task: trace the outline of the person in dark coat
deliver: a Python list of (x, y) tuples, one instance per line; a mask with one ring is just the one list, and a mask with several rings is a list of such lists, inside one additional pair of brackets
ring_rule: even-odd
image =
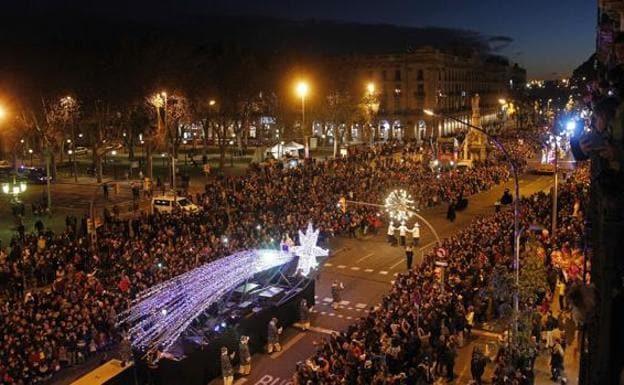
[(277, 318), (273, 317), (268, 325), (267, 338), (267, 351), (270, 355), (273, 351), (277, 352), (281, 351), (281, 346), (279, 342), (279, 335), (282, 331), (282, 328), (277, 329)]
[(240, 340), (238, 350), (239, 348), (239, 358), (240, 362), (239, 373), (244, 376), (249, 375), (251, 370), (251, 357), (250, 350), (248, 345), (249, 337), (243, 335)]
[(231, 362), (232, 357), (233, 359), (234, 353), (228, 356), (228, 351), (227, 347), (221, 347), (221, 366), (223, 381), (223, 385), (232, 385), (234, 376), (234, 371)]
[(413, 258), (414, 252), (413, 254), (413, 249), (409, 244), (405, 249), (406, 260), (407, 266), (407, 270), (411, 270), (412, 268)]
[(480, 347), (475, 347), (472, 352), (471, 365), (471, 374), (474, 382), (478, 385), (482, 385), (482, 377), (484, 373), (486, 365), (487, 365), (488, 359), (481, 351)]
[(508, 205), (512, 203), (513, 203), (513, 199), (514, 199), (510, 192), (511, 191), (507, 188), (506, 188), (500, 200), (500, 203), (503, 205)]
[(332, 308), (336, 310), (337, 310), (339, 305), (341, 301), (341, 293), (343, 289), (344, 291), (344, 286), (342, 282), (335, 280), (332, 285), (331, 287), (332, 301)]
[(307, 301), (306, 299), (302, 299), (300, 303), (299, 312), (299, 316), (301, 328), (304, 331), (309, 329), (310, 327), (310, 309), (308, 306)]
[(454, 221), (456, 217), (456, 213), (455, 206), (454, 202), (451, 201), (449, 204), (447, 212), (447, 218), (450, 222), (454, 222)]
[(559, 339), (557, 338), (554, 345), (551, 348), (550, 369), (551, 367), (551, 381), (558, 381), (563, 374), (564, 366), (564, 351)]

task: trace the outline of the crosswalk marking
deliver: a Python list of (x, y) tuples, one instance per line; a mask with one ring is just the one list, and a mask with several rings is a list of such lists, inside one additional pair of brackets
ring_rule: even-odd
[(382, 271), (384, 270), (380, 271), (379, 270), (379, 274), (383, 275), (387, 275), (388, 273), (388, 271)]
[(364, 270), (366, 273), (370, 273), (373, 272), (373, 269), (368, 268)]

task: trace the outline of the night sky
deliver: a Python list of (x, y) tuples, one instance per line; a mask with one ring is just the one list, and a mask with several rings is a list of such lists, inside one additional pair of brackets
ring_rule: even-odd
[(525, 67), (530, 78), (550, 78), (570, 75), (572, 70), (585, 61), (594, 50), (597, 4), (591, 0), (385, 0), (316, 0), (312, 1), (296, 0), (217, 0), (210, 2), (215, 8), (235, 13), (253, 13), (291, 18), (310, 18), (339, 20), (369, 23), (385, 23), (409, 26), (436, 26), (466, 29), (478, 31), (486, 35), (511, 37), (513, 42), (502, 48), (499, 52)]
[(307, 19), (330, 20), (364, 23), (382, 23), (413, 27), (425, 27), (429, 26), (455, 28), (477, 31), (487, 36), (502, 37), (495, 44), (496, 52), (506, 56), (513, 62), (517, 62), (528, 70), (528, 78), (556, 78), (570, 75), (571, 71), (587, 59), (594, 50), (597, 5), (595, 0), (311, 0), (109, 0), (105, 1), (87, 0), (25, 0), (10, 3), (9, 7), (18, 6), (38, 9), (81, 8), (90, 12), (104, 12), (115, 17), (146, 17), (150, 14), (157, 14), (161, 17), (174, 17), (176, 11), (188, 14), (202, 13), (206, 14), (219, 13), (268, 16), (291, 19)]

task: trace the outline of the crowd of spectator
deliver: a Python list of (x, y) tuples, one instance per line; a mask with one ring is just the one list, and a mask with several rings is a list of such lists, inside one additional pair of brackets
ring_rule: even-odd
[(509, 177), (507, 166), (495, 163), (475, 164), (474, 168), (463, 170), (433, 170), (427, 163), (410, 156), (421, 150), (386, 146), (354, 153), (347, 159), (308, 163), (291, 169), (281, 162), (250, 167), (245, 177), (217, 177), (192, 199), (204, 209), (192, 214), (174, 213), (170, 215), (140, 213), (123, 218), (105, 209), (103, 224), (97, 231), (97, 243), (93, 243), (87, 232), (87, 218), (67, 217), (65, 231), (55, 234), (38, 221), (34, 231), (14, 237), (9, 248), (0, 249), (0, 337), (3, 347), (0, 351), (0, 384), (26, 384), (44, 381), (63, 368), (82, 362), (95, 353), (106, 350), (121, 338), (115, 327), (116, 315), (126, 307), (135, 294), (157, 283), (240, 249), (278, 244), (282, 237), (292, 237), (310, 221), (320, 228), (324, 238), (345, 233), (353, 226), (368, 232), (382, 225), (377, 212), (365, 207), (350, 207), (346, 215), (335, 207), (340, 195), (355, 200), (380, 202), (390, 189), (404, 186), (417, 198), (421, 206), (431, 206), (452, 199), (459, 194), (466, 196), (485, 190)]
[[(468, 339), (473, 325), (492, 319), (496, 310), (496, 299), (492, 292), (491, 280), (495, 266), (504, 266), (511, 272), (512, 264), (513, 212), (506, 210), (489, 217), (477, 219), (466, 229), (448, 239), (426, 256), (421, 265), (398, 276), (390, 291), (377, 306), (373, 307), (344, 333), (335, 334), (321, 344), (313, 357), (297, 365), (294, 384), (431, 384), (441, 376), (451, 381), (455, 375), (453, 369), (458, 348)], [(582, 271), (573, 273), (569, 267), (580, 262), (573, 255), (580, 255), (582, 267), (583, 227), (582, 210), (578, 202), (584, 202), (588, 192), (585, 169), (576, 172), (561, 188), (559, 199), (559, 220), (557, 233), (554, 237), (545, 230), (533, 235), (530, 230), (522, 237), (538, 244), (547, 276), (569, 285), (583, 278)], [(523, 309), (533, 313), (538, 324), (531, 331), (534, 341), (528, 355), (512, 351), (506, 343), (491, 358), (477, 348), (472, 355), (471, 370), (475, 383), (480, 383), (487, 358), (496, 362), (492, 383), (498, 385), (524, 385), (533, 383), (533, 367), (536, 355), (542, 349), (560, 349), (556, 341), (547, 341), (557, 326), (550, 311), (551, 295), (555, 290), (554, 284), (534, 303), (522, 303)], [(522, 224), (529, 230), (532, 223), (550, 224), (551, 197), (543, 192), (521, 200)], [(444, 282), (435, 262), (440, 260), (448, 263)], [(546, 333), (542, 333), (542, 325), (546, 326)], [(561, 257), (547, 258), (558, 253)], [(573, 332), (565, 338), (574, 338)]]

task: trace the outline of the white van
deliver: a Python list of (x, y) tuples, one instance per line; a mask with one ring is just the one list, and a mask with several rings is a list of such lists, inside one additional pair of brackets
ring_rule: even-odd
[(186, 197), (170, 195), (162, 195), (160, 196), (156, 196), (152, 198), (151, 206), (152, 212), (165, 213), (170, 213), (176, 210), (187, 212), (195, 212), (199, 210), (199, 207), (193, 203)]

